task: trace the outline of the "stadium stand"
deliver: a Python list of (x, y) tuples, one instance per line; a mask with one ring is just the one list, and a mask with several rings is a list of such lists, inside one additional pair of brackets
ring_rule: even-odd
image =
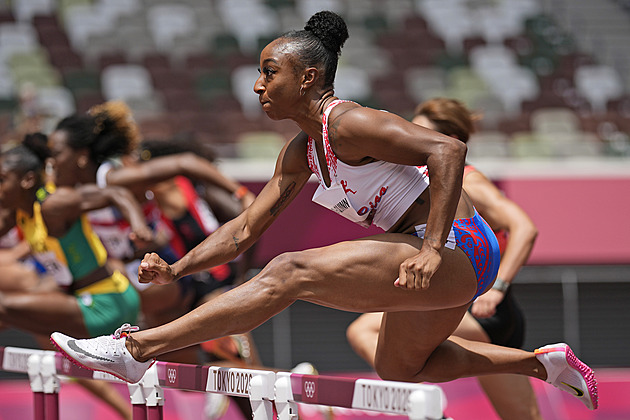
[[(554, 156), (574, 153), (579, 156), (630, 156), (630, 144), (627, 118), (630, 113), (629, 6), (628, 0), (605, 0), (595, 7), (587, 0), (566, 1), (534, 0), (469, 1), (465, 0), (367, 0), (352, 8), (349, 1), (299, 0), (193, 0), (177, 1), (159, 0), (9, 0), (0, 3), (0, 114), (5, 122), (18, 111), (20, 87), (27, 84), (46, 89), (42, 100), (54, 115), (69, 110), (83, 111), (104, 99), (127, 99), (143, 128), (158, 120), (173, 123), (167, 132), (192, 131), (232, 155), (239, 149), (230, 146), (246, 131), (275, 131), (286, 137), (295, 133), (281, 124), (271, 126), (261, 113), (251, 86), (259, 49), (281, 32), (300, 27), (315, 10), (328, 9), (344, 14), (352, 34), (343, 52), (337, 80), (338, 95), (409, 117), (416, 103), (433, 96), (456, 97), (484, 115), (476, 144), (491, 156)], [(573, 115), (570, 132), (579, 146), (564, 152), (551, 151), (540, 138), (558, 137), (558, 133), (538, 133), (533, 120), (549, 108)], [(204, 118), (210, 111), (225, 114), (224, 118)]]

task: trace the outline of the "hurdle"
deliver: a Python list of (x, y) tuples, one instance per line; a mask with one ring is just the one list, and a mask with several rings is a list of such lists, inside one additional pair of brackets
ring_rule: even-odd
[(298, 403), (304, 403), (405, 415), (412, 420), (443, 419), (443, 411), (446, 406), (446, 398), (441, 388), (436, 385), (431, 385), (368, 379), (356, 379), (319, 375), (310, 375), (282, 372), (277, 372), (275, 386), (275, 403), (278, 413), (278, 420), (292, 420), (297, 418)]
[(250, 401), (254, 420), (295, 420), (298, 416), (298, 404), (312, 404), (374, 412), (397, 414), (406, 416), (411, 420), (426, 420), (445, 419), (446, 398), (440, 386), (370, 379), (354, 379), (334, 376), (312, 375), (251, 369), (195, 365), (157, 361), (137, 384), (129, 384), (109, 374), (80, 368), (57, 352), (13, 347), (0, 347), (1, 368), (6, 371), (27, 373), (33, 394), (34, 420), (59, 420), (59, 408), (60, 376), (67, 377), (97, 379), (128, 384), (133, 420), (163, 420), (164, 387), (189, 391), (218, 393), (228, 396), (247, 397)]

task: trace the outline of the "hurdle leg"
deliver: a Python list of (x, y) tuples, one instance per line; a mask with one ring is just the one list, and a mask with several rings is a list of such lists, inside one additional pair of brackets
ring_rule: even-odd
[(422, 386), (426, 389), (412, 392), (408, 397), (409, 417), (410, 420), (426, 420), (443, 419), (443, 412), (446, 406), (446, 398), (441, 388), (437, 386), (427, 385)]
[(144, 375), (141, 381), (141, 385), (144, 394), (147, 413), (147, 420), (163, 420), (164, 390), (159, 384), (157, 369), (155, 363)]
[(261, 375), (254, 375), (251, 380), (249, 392), (250, 396), (250, 403), (252, 407), (253, 415), (253, 420), (273, 420), (274, 417), (273, 412), (273, 406), (272, 399), (274, 398), (273, 393), (274, 382), (267, 376)]
[(32, 354), (28, 357), (27, 366), (27, 371), (31, 390), (33, 393), (34, 420), (45, 420), (44, 407), (44, 399), (43, 386), (40, 368), (41, 364), (41, 356), (37, 354)]
[(129, 383), (128, 388), (130, 396), (130, 400), (132, 405), (132, 420), (147, 420), (147, 412), (146, 401), (144, 396), (144, 392), (142, 386), (138, 383), (133, 384)]
[(45, 420), (59, 420), (59, 379), (56, 370), (54, 353), (44, 355), (41, 359), (41, 372), (44, 396)]
[(277, 379), (275, 383), (275, 403), (277, 411), (277, 416), (278, 420), (295, 420), (298, 416), (298, 407), (296, 403), (292, 401), (293, 397), (290, 381), (290, 374), (282, 372), (277, 372)]

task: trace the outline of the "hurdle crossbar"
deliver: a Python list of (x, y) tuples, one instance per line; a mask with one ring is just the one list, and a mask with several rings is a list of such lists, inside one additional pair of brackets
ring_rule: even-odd
[(274, 420), (274, 403), (278, 420), (297, 420), (298, 404), (310, 404), (404, 415), (411, 420), (427, 420), (442, 419), (447, 400), (442, 390), (438, 385), (419, 384), (371, 379), (355, 379), (331, 376), (302, 374), (261, 370), (195, 365), (157, 361), (137, 384), (129, 384), (109, 374), (80, 368), (57, 352), (13, 347), (0, 347), (0, 367), (6, 371), (27, 373), (34, 396), (35, 420), (59, 420), (58, 396), (59, 390), (59, 375), (70, 377), (96, 379), (124, 383), (128, 385), (134, 420), (159, 420), (163, 419), (164, 387), (182, 390), (217, 393), (225, 395), (249, 398), (255, 420)]
[(446, 405), (446, 399), (441, 388), (435, 385), (430, 385), (369, 379), (356, 379), (319, 375), (310, 375), (282, 372), (277, 372), (276, 377), (276, 389), (275, 402), (278, 412), (278, 420), (289, 420), (297, 417), (297, 403), (304, 403), (405, 415), (412, 420), (437, 419), (443, 419), (443, 411)]

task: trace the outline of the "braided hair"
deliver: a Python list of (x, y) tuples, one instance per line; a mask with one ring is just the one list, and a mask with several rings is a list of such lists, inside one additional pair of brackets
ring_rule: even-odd
[(303, 30), (295, 30), (286, 33), (279, 38), (288, 41), (289, 51), (295, 54), (300, 62), (306, 67), (317, 67), (324, 72), (324, 88), (333, 87), (341, 49), (349, 36), (346, 23), (340, 16), (330, 11), (322, 11), (313, 15), (308, 21)]

